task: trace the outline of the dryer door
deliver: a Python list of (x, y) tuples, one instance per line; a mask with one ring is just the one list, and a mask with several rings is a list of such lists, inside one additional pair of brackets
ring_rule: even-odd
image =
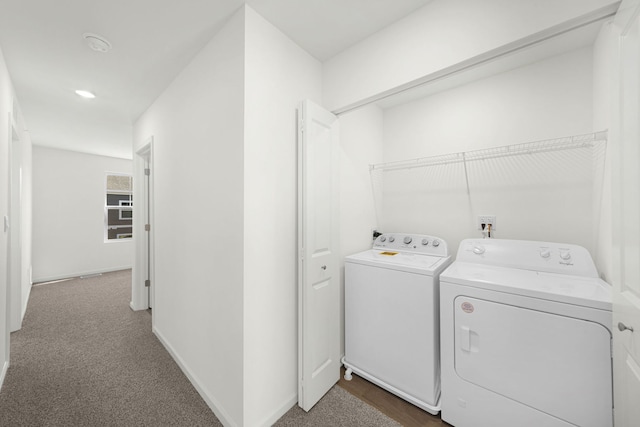
[(612, 425), (611, 336), (609, 330), (597, 323), (499, 303), (461, 296), (455, 299), (455, 370), (461, 378), (476, 385), (573, 424), (585, 427), (600, 427)]

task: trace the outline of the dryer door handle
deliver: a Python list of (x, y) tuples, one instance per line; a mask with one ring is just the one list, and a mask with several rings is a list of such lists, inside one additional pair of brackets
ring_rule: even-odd
[(470, 352), (471, 350), (471, 332), (469, 327), (467, 326), (461, 326), (460, 329), (460, 347), (462, 351)]

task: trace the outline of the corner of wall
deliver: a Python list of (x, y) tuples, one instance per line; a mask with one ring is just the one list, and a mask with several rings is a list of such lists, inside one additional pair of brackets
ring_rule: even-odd
[[(593, 46), (593, 115), (594, 131), (611, 129), (612, 124), (612, 103), (611, 92), (614, 70), (616, 41), (611, 22), (604, 24)], [(611, 166), (612, 144), (616, 144), (611, 138), (611, 131), (610, 131), (606, 149), (604, 170), (602, 175), (602, 196), (600, 201), (596, 201), (593, 208), (600, 213), (595, 217), (599, 220), (594, 224), (596, 240), (595, 245), (597, 249), (593, 257), (601, 277), (605, 280), (610, 281), (613, 273), (613, 229), (612, 206), (612, 171)]]
[(245, 38), (244, 207), (243, 229), (244, 239), (244, 334), (243, 363), (244, 377), (243, 408), (245, 425), (257, 426), (271, 425), (297, 402), (297, 279), (296, 232), (297, 192), (296, 188), (297, 142), (296, 110), (303, 99), (321, 100), (322, 76), (321, 63), (250, 7), (245, 6)]
[[(10, 115), (13, 101), (12, 96), (13, 90), (10, 76), (6, 66), (2, 51), (0, 48), (0, 225), (5, 215), (9, 215), (8, 211), (9, 205), (9, 195), (8, 191), (9, 185), (9, 154)], [(9, 364), (10, 325), (6, 310), (8, 306), (7, 291), (8, 282), (6, 277), (8, 238), (8, 234), (0, 227), (0, 272), (4, 272), (0, 276), (0, 364), (1, 368), (0, 375), (0, 384), (3, 380)]]
[(153, 134), (154, 204), (155, 269), (154, 330), (212, 409), (225, 425), (243, 425), (243, 314), (243, 243), (241, 239), (243, 214), (243, 177), (245, 6), (232, 13), (209, 41), (180, 72), (134, 124), (134, 139), (138, 150), (144, 144), (143, 140)]

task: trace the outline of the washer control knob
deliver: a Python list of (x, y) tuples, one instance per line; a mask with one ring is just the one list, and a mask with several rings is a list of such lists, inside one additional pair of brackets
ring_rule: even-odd
[(561, 250), (560, 253), (560, 258), (564, 260), (567, 260), (571, 259), (571, 255), (569, 251), (567, 250)]
[(389, 242), (393, 243), (395, 241), (395, 237), (394, 236), (390, 236), (389, 238)]
[(550, 250), (545, 248), (540, 250), (540, 256), (543, 258), (549, 258), (551, 254)]
[(410, 236), (406, 236), (403, 240), (404, 244), (410, 244), (412, 242), (412, 238)]
[(480, 255), (484, 253), (485, 252), (485, 248), (481, 246), (474, 246), (473, 248), (473, 252), (478, 255)]
[(381, 241), (379, 242), (385, 242), (387, 240), (386, 236), (382, 235), (384, 236), (380, 236), (379, 240)]
[(424, 238), (421, 243), (425, 246), (428, 245), (429, 241), (428, 243), (428, 239)]
[(437, 247), (441, 244), (440, 243), (439, 240), (435, 239), (434, 239), (432, 243), (432, 246)]

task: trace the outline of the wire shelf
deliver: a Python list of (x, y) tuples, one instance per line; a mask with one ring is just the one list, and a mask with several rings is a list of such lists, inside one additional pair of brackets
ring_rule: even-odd
[(442, 155), (425, 157), (401, 161), (377, 164), (370, 165), (370, 171), (387, 171), (407, 169), (462, 163), (520, 155), (528, 155), (548, 152), (569, 150), (580, 148), (592, 148), (596, 142), (607, 142), (607, 130), (593, 133), (525, 143), (504, 146)]

